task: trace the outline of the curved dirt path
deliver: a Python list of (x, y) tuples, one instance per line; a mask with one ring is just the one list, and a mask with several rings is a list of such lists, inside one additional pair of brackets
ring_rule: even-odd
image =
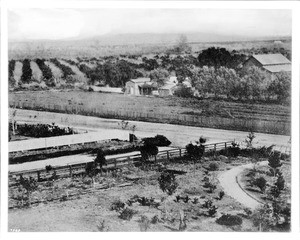
[[(235, 167), (231, 169), (220, 174), (218, 178), (220, 183), (226, 194), (232, 197), (239, 202), (244, 205), (244, 206), (253, 210), (261, 205), (261, 203), (253, 197), (252, 197), (244, 191), (241, 187), (238, 182), (239, 176), (245, 169), (248, 169), (253, 167), (252, 163), (244, 165)], [(261, 166), (267, 164), (267, 160), (258, 164)]]

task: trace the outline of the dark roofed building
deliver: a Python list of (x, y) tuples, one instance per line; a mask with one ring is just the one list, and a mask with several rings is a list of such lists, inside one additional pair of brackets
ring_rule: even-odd
[(245, 69), (249, 68), (253, 66), (259, 67), (267, 72), (272, 76), (274, 74), (281, 72), (286, 72), (290, 73), (291, 71), (291, 62), (285, 57), (281, 54), (259, 54), (257, 55), (253, 55), (244, 63), (243, 68)]

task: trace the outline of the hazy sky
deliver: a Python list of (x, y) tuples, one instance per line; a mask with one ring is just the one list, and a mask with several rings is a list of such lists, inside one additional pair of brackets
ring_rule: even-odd
[(10, 9), (8, 17), (8, 36), (10, 40), (15, 39), (60, 39), (74, 37), (88, 37), (112, 33), (173, 33), (196, 32), (206, 32), (230, 35), (259, 36), (268, 36), (291, 35), (291, 26), (292, 18), (290, 10), (258, 10), (200, 9)]

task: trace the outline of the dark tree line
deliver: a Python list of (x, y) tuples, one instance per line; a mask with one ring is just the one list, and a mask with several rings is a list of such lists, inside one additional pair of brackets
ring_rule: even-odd
[(16, 61), (14, 60), (10, 60), (9, 63), (9, 78), (14, 77), (13, 75), (15, 67)]
[(50, 87), (55, 86), (55, 84), (53, 80), (53, 75), (51, 70), (50, 67), (45, 64), (45, 59), (36, 59), (36, 62), (38, 66), (42, 72), (44, 81), (45, 81), (46, 85)]
[(22, 63), (23, 63), (22, 70), (22, 74), (21, 79), (22, 83), (30, 83), (32, 78), (32, 70), (30, 64), (30, 60), (28, 59), (24, 59)]

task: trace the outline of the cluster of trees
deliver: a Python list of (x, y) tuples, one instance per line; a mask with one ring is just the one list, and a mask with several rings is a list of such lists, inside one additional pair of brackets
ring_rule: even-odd
[[(204, 97), (211, 96), (215, 98), (223, 98), (244, 100), (267, 101), (274, 100), (283, 103), (290, 99), (290, 94), (291, 78), (290, 74), (282, 72), (275, 75), (273, 80), (265, 71), (253, 66), (246, 71), (241, 72), (222, 66), (218, 68), (203, 66), (205, 67), (189, 69), (189, 74), (188, 75), (191, 80), (192, 85), (199, 93), (199, 97)], [(187, 92), (187, 89), (183, 88), (177, 93), (178, 96), (189, 97), (193, 96), (192, 92)]]
[(30, 60), (28, 59), (24, 59), (22, 63), (23, 63), (22, 72), (22, 74), (21, 79), (22, 83), (30, 83), (32, 78), (32, 70), (30, 66)]
[(35, 61), (42, 72), (43, 76), (43, 78), (47, 86), (51, 87), (55, 86), (55, 84), (53, 80), (53, 75), (51, 70), (50, 67), (45, 64), (45, 59), (36, 59), (36, 61)]
[(137, 70), (128, 62), (124, 60), (119, 60), (115, 61), (108, 61), (102, 64), (97, 64), (97, 66), (93, 69), (84, 64), (78, 64), (78, 68), (90, 79), (90, 83), (93, 84), (97, 81), (104, 81), (106, 85), (107, 84), (112, 87), (124, 87), (127, 81), (131, 79), (137, 78), (143, 76), (143, 74)]

